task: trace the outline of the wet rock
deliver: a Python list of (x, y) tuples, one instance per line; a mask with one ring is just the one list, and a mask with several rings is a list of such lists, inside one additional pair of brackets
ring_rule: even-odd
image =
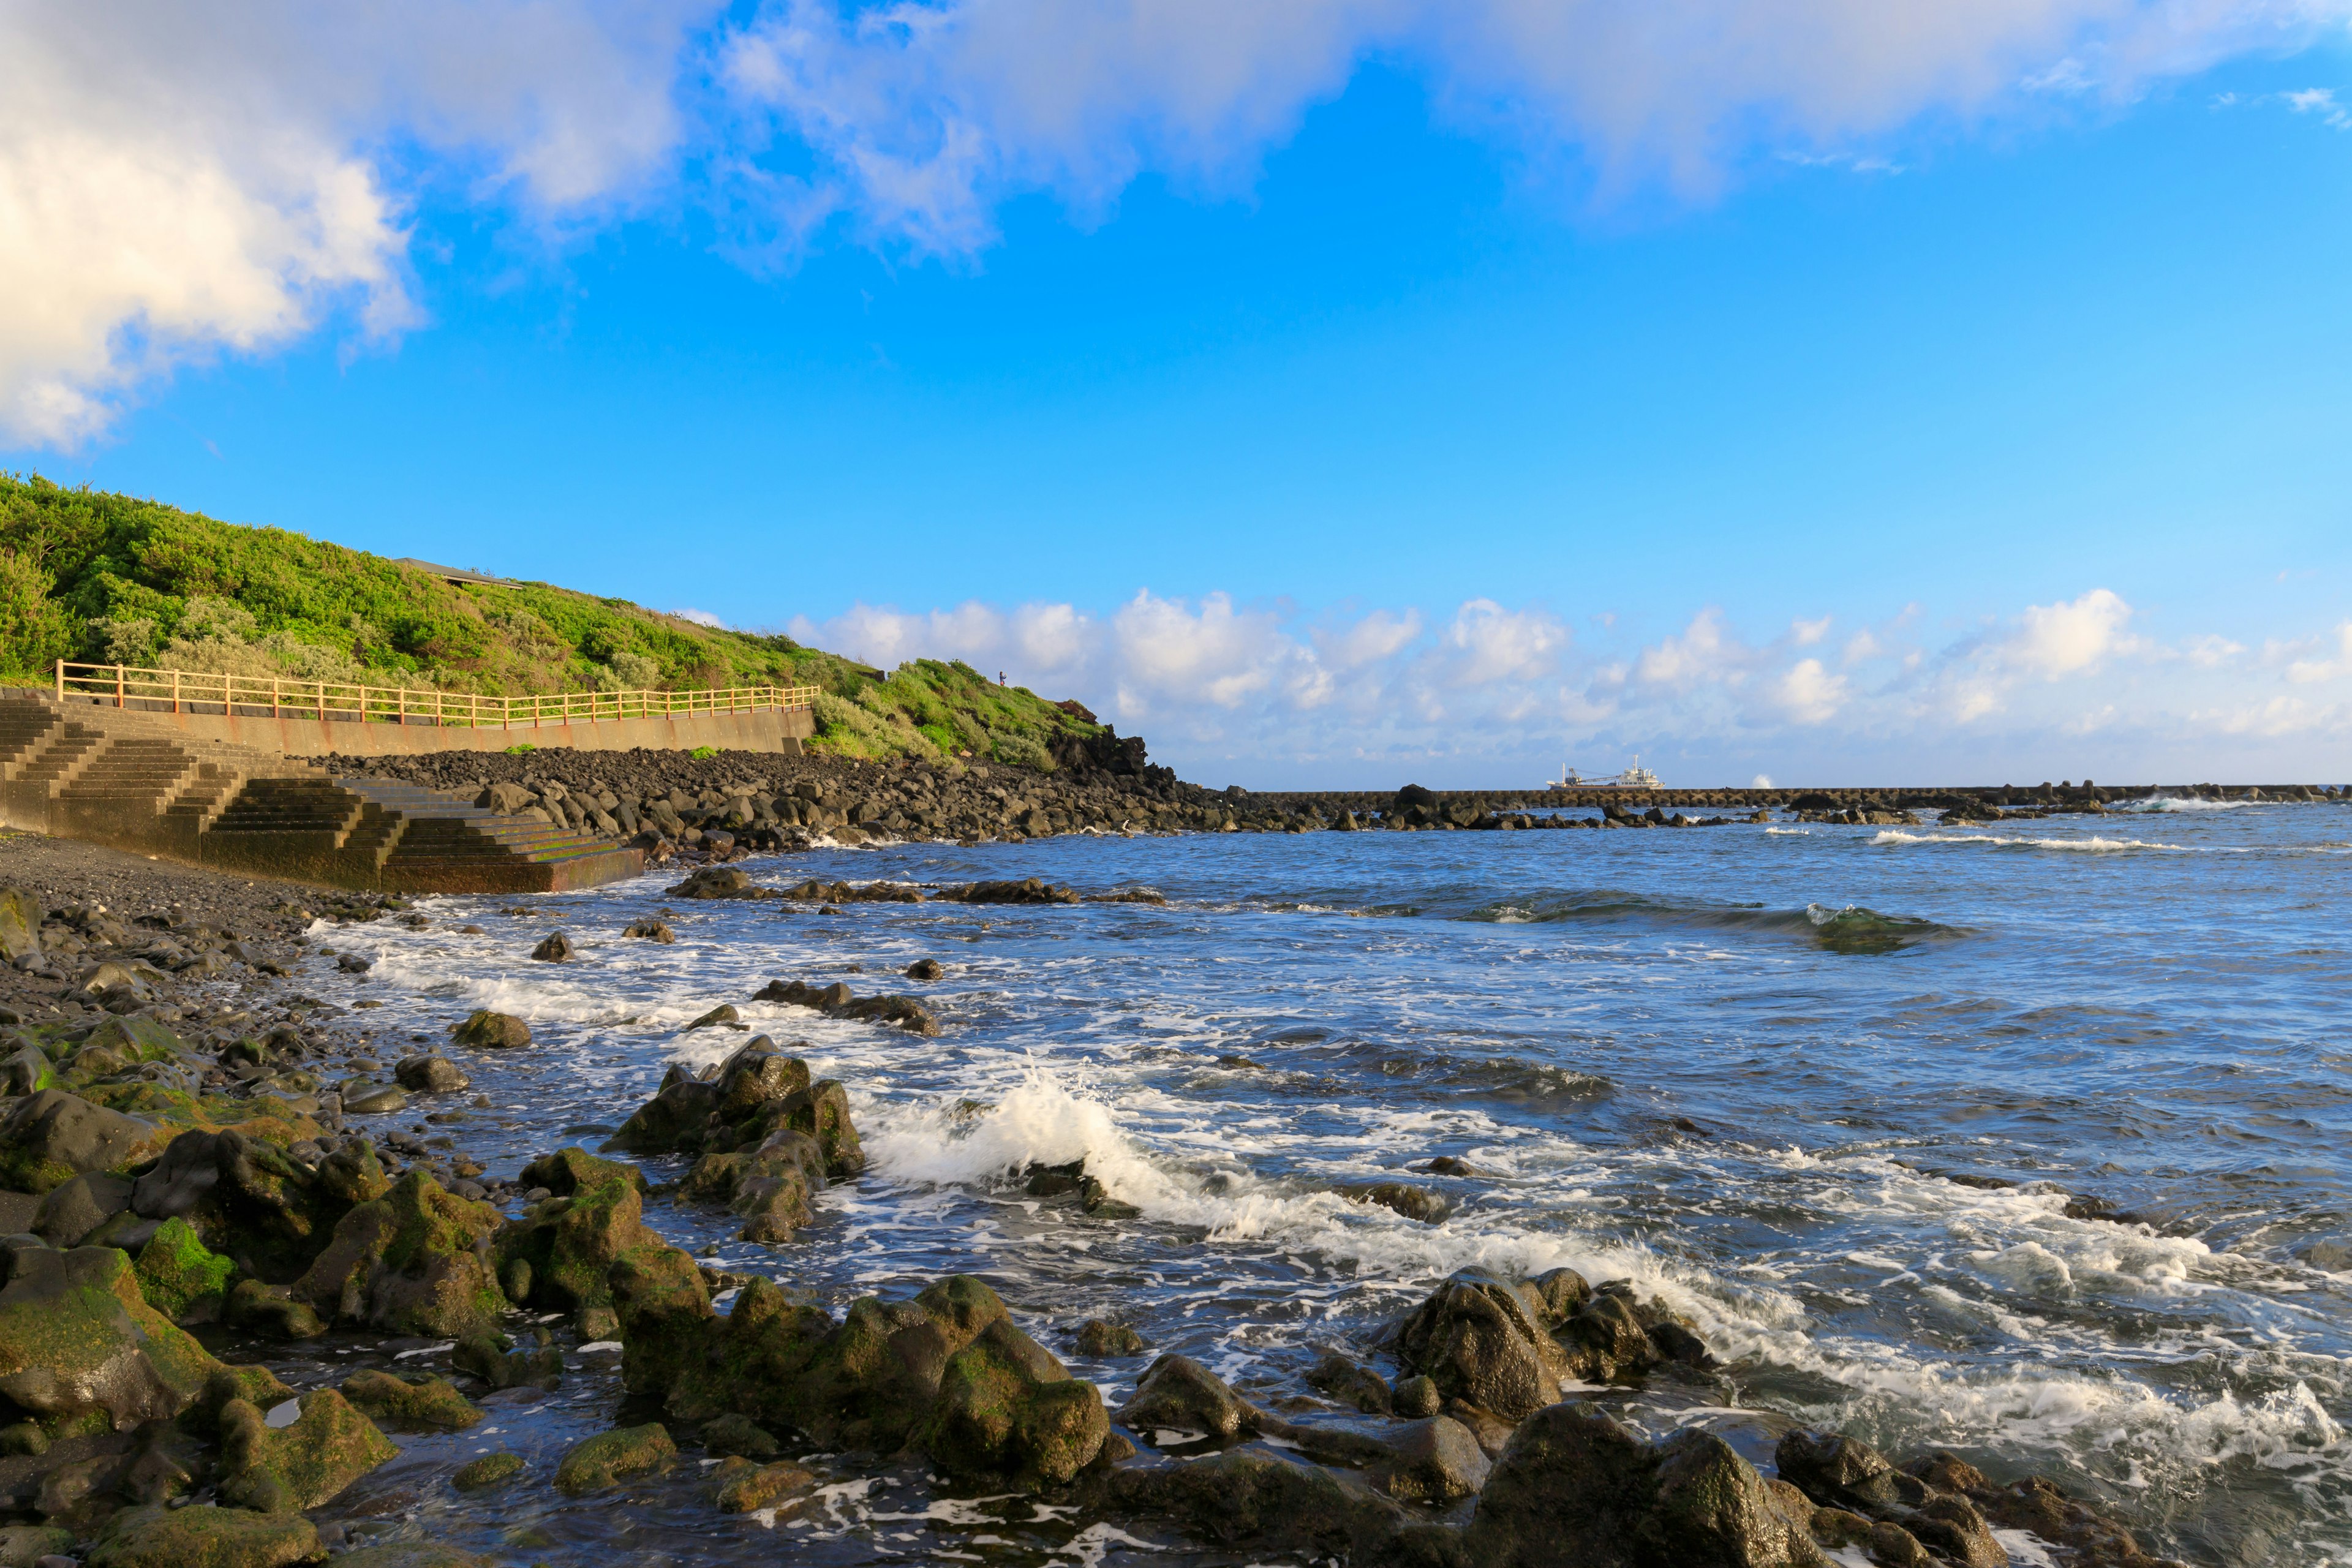
[(666, 923), (658, 920), (644, 919), (633, 922), (625, 929), (623, 933), (625, 938), (647, 941), (665, 945), (676, 942), (675, 933)]
[(1107, 1359), (1139, 1355), (1148, 1348), (1147, 1342), (1132, 1326), (1089, 1318), (1081, 1325), (1075, 1337), (1075, 1347), (1080, 1354), (1095, 1359)]
[(1092, 1384), (1070, 1378), (1066, 1367), (1005, 1317), (1000, 1316), (948, 1359), (929, 1415), (916, 1434), (916, 1441), (946, 1472), (958, 1477), (1000, 1479), (1024, 1491), (1067, 1482), (1094, 1459), (1109, 1430), (1099, 1392)]
[(399, 1062), (394, 1068), (395, 1080), (404, 1088), (418, 1092), (441, 1093), (457, 1092), (470, 1087), (470, 1079), (452, 1063), (436, 1052), (409, 1057)]
[(721, 1005), (698, 1016), (687, 1026), (683, 1032), (690, 1032), (708, 1027), (740, 1024), (740, 1012), (731, 1005)]
[(141, 1293), (149, 1305), (179, 1325), (215, 1321), (221, 1315), (236, 1269), (232, 1261), (207, 1249), (194, 1226), (184, 1218), (175, 1217), (163, 1221), (138, 1253), (134, 1269)]
[(1408, 1184), (1390, 1181), (1339, 1188), (1350, 1202), (1384, 1207), (1409, 1218), (1433, 1224), (1442, 1221), (1451, 1212), (1451, 1205), (1442, 1194)]
[(1935, 1558), (1916, 1537), (1897, 1524), (1884, 1521), (1871, 1522), (1863, 1542), (1869, 1560), (1879, 1568), (1934, 1568)]
[(1901, 1522), (1930, 1552), (1964, 1568), (2008, 1568), (2009, 1554), (1993, 1535), (1987, 1519), (1967, 1500), (1958, 1496), (1931, 1496)]
[(405, 1092), (397, 1086), (362, 1085), (345, 1085), (341, 1094), (341, 1107), (348, 1115), (381, 1115), (391, 1114), (405, 1108), (408, 1100)]
[(624, 1478), (664, 1468), (676, 1458), (677, 1451), (666, 1428), (657, 1422), (605, 1432), (587, 1439), (568, 1450), (560, 1463), (555, 1479), (556, 1488), (568, 1496), (580, 1496), (609, 1488)]
[(326, 1321), (305, 1301), (293, 1297), (289, 1287), (267, 1285), (257, 1279), (244, 1279), (232, 1288), (221, 1315), (229, 1325), (281, 1341), (295, 1342), (320, 1337), (328, 1331)]
[(683, 1188), (688, 1197), (723, 1204), (746, 1219), (739, 1239), (776, 1245), (792, 1239), (796, 1231), (812, 1223), (811, 1195), (824, 1186), (824, 1153), (811, 1136), (785, 1127), (772, 1133), (751, 1152), (704, 1154), (690, 1173)]
[(537, 1387), (551, 1391), (561, 1384), (562, 1370), (562, 1352), (549, 1343), (534, 1342), (519, 1347), (502, 1331), (478, 1331), (459, 1340), (450, 1353), (454, 1369), (477, 1378), (494, 1390), (519, 1387)]
[(498, 1231), (493, 1248), (500, 1272), (519, 1259), (528, 1265), (531, 1306), (569, 1312), (583, 1307), (614, 1305), (607, 1278), (616, 1259), (653, 1239), (642, 1225), (643, 1176), (635, 1167), (597, 1158), (574, 1146), (534, 1162), (521, 1173), (525, 1187), (544, 1187), (552, 1194)]
[(916, 999), (898, 995), (879, 995), (857, 999), (844, 982), (816, 988), (800, 981), (772, 982), (755, 994), (756, 1000), (805, 1006), (838, 1018), (895, 1026), (926, 1037), (938, 1035), (938, 1026), (927, 1009)]
[(1399, 1359), (1408, 1371), (1428, 1375), (1441, 1394), (1515, 1420), (1553, 1404), (1570, 1363), (1544, 1322), (1549, 1314), (1540, 1293), (1532, 1285), (1512, 1283), (1482, 1270), (1469, 1269), (1454, 1275), (1402, 1322), (1397, 1339)]
[(52, 1526), (15, 1525), (0, 1528), (0, 1568), (31, 1568), (42, 1557), (62, 1555), (69, 1552), (77, 1541), (73, 1531)]
[(903, 972), (906, 978), (924, 983), (936, 982), (943, 977), (943, 968), (938, 961), (930, 959), (922, 959), (914, 962)]
[(187, 1218), (212, 1249), (232, 1258), (241, 1270), (267, 1282), (285, 1282), (299, 1277), (352, 1205), (380, 1197), (391, 1185), (373, 1151), (363, 1140), (347, 1139), (312, 1166), (295, 1159), (286, 1146), (232, 1129), (215, 1134), (190, 1131), (174, 1138), (155, 1167), (139, 1178), (133, 1188), (132, 1209), (149, 1219)]
[(133, 1184), (129, 1178), (97, 1173), (78, 1175), (52, 1189), (42, 1200), (34, 1220), (34, 1231), (56, 1247), (69, 1247), (79, 1245), (116, 1215), (128, 1211)]
[(1388, 1383), (1377, 1372), (1337, 1352), (1327, 1352), (1305, 1378), (1310, 1386), (1366, 1414), (1387, 1415), (1393, 1410), (1393, 1396)]
[(1664, 1561), (1684, 1563), (1714, 1563), (1797, 1568), (1828, 1568), (1805, 1530), (1792, 1523), (1775, 1502), (1762, 1478), (1717, 1436), (1692, 1428), (1677, 1435), (1661, 1447), (1656, 1498), (1647, 1523), (1648, 1539), (1658, 1543)]
[(483, 1456), (460, 1468), (452, 1477), (452, 1484), (457, 1490), (468, 1492), (488, 1489), (519, 1474), (526, 1468), (521, 1458), (509, 1452), (499, 1452)]
[(344, 1380), (341, 1392), (352, 1405), (374, 1420), (405, 1429), (455, 1431), (470, 1427), (483, 1419), (483, 1413), (446, 1380), (430, 1378), (413, 1383), (383, 1372), (365, 1369)]
[(708, 1453), (723, 1456), (736, 1456), (762, 1463), (779, 1457), (782, 1449), (777, 1440), (755, 1423), (740, 1415), (729, 1413), (703, 1424), (698, 1437)]
[(747, 1513), (769, 1509), (815, 1490), (818, 1478), (803, 1467), (789, 1463), (757, 1464), (747, 1458), (730, 1458), (716, 1468), (712, 1476), (713, 1501), (721, 1513)]
[(360, 1323), (402, 1334), (453, 1338), (488, 1325), (508, 1305), (498, 1281), (489, 1243), (502, 1222), (495, 1208), (450, 1194), (423, 1171), (411, 1171), (380, 1198), (355, 1206), (340, 1221), (325, 1247), (294, 1289), (294, 1294), (338, 1321)]
[(228, 1401), (219, 1415), (222, 1451), (217, 1486), (223, 1500), (264, 1512), (300, 1512), (330, 1500), (362, 1475), (396, 1457), (397, 1449), (334, 1389), (321, 1389), (299, 1396), (299, 1415), (289, 1423), (273, 1427), (262, 1410), (243, 1399)]
[(1773, 1456), (1779, 1474), (1821, 1505), (1875, 1518), (1915, 1508), (1928, 1499), (1927, 1484), (1897, 1470), (1882, 1454), (1867, 1444), (1841, 1435), (1798, 1429), (1782, 1436)]
[(557, 931), (545, 937), (531, 950), (530, 958), (542, 962), (558, 963), (569, 962), (576, 956), (576, 949), (563, 931)]
[(739, 868), (729, 867), (705, 867), (693, 871), (684, 881), (665, 890), (663, 897), (695, 900), (722, 900), (762, 897), (761, 890), (754, 888), (749, 876)]
[(0, 1394), (52, 1429), (95, 1416), (115, 1429), (177, 1415), (201, 1389), (217, 1363), (194, 1339), (144, 1302), (128, 1257), (113, 1248), (89, 1247), (62, 1252), (26, 1244), (0, 1253), (9, 1273), (0, 1294)]
[(1413, 1168), (1428, 1173), (1462, 1177), (1483, 1177), (1486, 1173), (1454, 1156), (1436, 1156)]
[(44, 1194), (80, 1173), (121, 1171), (154, 1154), (170, 1134), (152, 1122), (98, 1106), (77, 1096), (56, 1089), (44, 1089), (20, 1100), (0, 1121), (0, 1184), (22, 1192)]
[(1436, 1415), (1443, 1406), (1444, 1397), (1433, 1379), (1424, 1374), (1418, 1374), (1397, 1381), (1391, 1394), (1393, 1414), (1409, 1419)]
[(1249, 1450), (1236, 1450), (1181, 1465), (1115, 1471), (1108, 1479), (1108, 1497), (1121, 1510), (1169, 1516), (1192, 1536), (1220, 1544), (1324, 1554), (1363, 1563), (1403, 1529), (1408, 1518), (1400, 1505), (1350, 1478)]
[(1395, 1457), (1372, 1468), (1368, 1478), (1374, 1488), (1402, 1500), (1442, 1504), (1480, 1491), (1493, 1466), (1468, 1427), (1440, 1415), (1410, 1424), (1391, 1439)]
[(40, 931), (45, 912), (41, 900), (21, 887), (0, 887), (0, 962), (9, 963), (41, 952)]
[(1046, 884), (1037, 878), (1019, 880), (979, 881), (942, 895), (963, 903), (1007, 905), (1076, 904), (1080, 901), (1078, 894), (1072, 889)]
[(1258, 1427), (1261, 1414), (1236, 1395), (1229, 1386), (1191, 1357), (1168, 1353), (1155, 1360), (1127, 1403), (1116, 1414), (1120, 1425), (1149, 1436), (1160, 1432), (1230, 1439)]
[(452, 1029), (453, 1037), (458, 1045), (478, 1048), (515, 1048), (530, 1045), (532, 1039), (528, 1026), (520, 1018), (487, 1009), (478, 1009)]
[(240, 1508), (199, 1506), (171, 1510), (159, 1507), (127, 1510), (111, 1517), (87, 1559), (89, 1568), (272, 1568), (320, 1560), (326, 1552), (315, 1526), (299, 1513), (263, 1513)]

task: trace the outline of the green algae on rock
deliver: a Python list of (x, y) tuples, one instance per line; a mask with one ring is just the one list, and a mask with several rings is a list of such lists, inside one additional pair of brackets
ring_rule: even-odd
[(452, 1477), (452, 1485), (460, 1491), (480, 1490), (500, 1483), (522, 1472), (526, 1464), (520, 1456), (503, 1451), (481, 1457), (460, 1468)]
[(265, 1512), (300, 1511), (331, 1500), (361, 1476), (396, 1457), (397, 1450), (370, 1421), (336, 1391), (323, 1388), (299, 1396), (299, 1415), (285, 1426), (270, 1427), (260, 1407), (240, 1399), (224, 1405), (219, 1418), (222, 1451), (218, 1488), (224, 1500)]
[(450, 1194), (424, 1172), (410, 1172), (382, 1197), (352, 1207), (292, 1292), (337, 1320), (420, 1336), (458, 1336), (490, 1324), (508, 1304), (490, 1264), (488, 1242), (502, 1222), (492, 1206)]
[(173, 1510), (154, 1507), (131, 1509), (112, 1516), (87, 1558), (89, 1568), (273, 1568), (320, 1560), (327, 1553), (314, 1525), (298, 1512), (261, 1513), (240, 1508), (197, 1505)]
[(98, 1105), (80, 1096), (52, 1089), (34, 1092), (16, 1102), (0, 1122), (0, 1186), (41, 1195), (75, 1176), (89, 1172), (121, 1173), (158, 1152), (171, 1133), (155, 1123)]
[(614, 1430), (590, 1437), (568, 1450), (560, 1464), (554, 1482), (558, 1489), (570, 1497), (606, 1489), (621, 1479), (662, 1468), (675, 1459), (677, 1450), (665, 1427), (657, 1422)]
[(469, 1428), (483, 1419), (483, 1413), (445, 1379), (430, 1378), (413, 1383), (382, 1371), (362, 1370), (347, 1378), (340, 1387), (346, 1399), (372, 1418), (404, 1427), (454, 1431)]
[(712, 1499), (719, 1511), (729, 1513), (759, 1512), (815, 1490), (817, 1477), (803, 1467), (787, 1462), (761, 1465), (744, 1458), (728, 1458), (712, 1470)]
[(0, 1292), (0, 1392), (56, 1435), (66, 1425), (94, 1415), (116, 1428), (174, 1415), (196, 1395), (218, 1363), (194, 1339), (144, 1302), (129, 1258), (115, 1248), (89, 1247), (59, 1252), (27, 1244), (0, 1251), (8, 1279)]
[[(495, 1239), (495, 1258), (501, 1277), (520, 1278), (529, 1289), (528, 1305), (564, 1311), (614, 1304), (609, 1277), (615, 1262), (635, 1248), (659, 1242), (642, 1224), (645, 1178), (634, 1166), (598, 1158), (574, 1146), (531, 1163), (521, 1174), (524, 1185), (545, 1187), (552, 1194), (499, 1230)], [(518, 1262), (528, 1270), (524, 1277), (515, 1273)]]
[(221, 1314), (236, 1271), (232, 1261), (207, 1249), (196, 1230), (184, 1218), (175, 1217), (164, 1221), (140, 1250), (134, 1268), (142, 1293), (150, 1305), (178, 1324), (215, 1321)]

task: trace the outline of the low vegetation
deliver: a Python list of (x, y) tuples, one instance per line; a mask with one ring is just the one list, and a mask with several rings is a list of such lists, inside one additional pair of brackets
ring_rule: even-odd
[(1077, 704), (1053, 704), (1023, 689), (997, 687), (965, 664), (917, 659), (887, 674), (780, 637), (709, 627), (616, 598), (602, 598), (544, 584), (457, 584), (398, 562), (282, 530), (237, 526), (150, 500), (0, 473), (0, 678), (16, 683), (46, 680), (57, 658), (500, 695), (588, 689), (692, 689), (753, 685), (816, 686), (817, 749), (852, 756), (971, 756), (1046, 769), (1058, 734), (1094, 735), (1099, 728)]

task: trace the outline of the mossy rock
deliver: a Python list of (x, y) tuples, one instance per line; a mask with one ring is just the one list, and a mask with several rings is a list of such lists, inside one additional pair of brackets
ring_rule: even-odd
[(173, 1131), (59, 1089), (44, 1089), (18, 1100), (0, 1122), (0, 1187), (42, 1195), (76, 1175), (94, 1172), (121, 1173), (153, 1156), (173, 1137)]
[(257, 1364), (218, 1364), (212, 1371), (205, 1385), (179, 1419), (184, 1427), (206, 1436), (217, 1432), (222, 1413), (231, 1401), (242, 1400), (266, 1412), (294, 1397), (296, 1393), (268, 1367)]
[(193, 1506), (180, 1509), (143, 1508), (126, 1510), (112, 1517), (86, 1560), (89, 1568), (272, 1568), (317, 1561), (327, 1555), (315, 1527), (299, 1513), (262, 1513), (234, 1507)]
[(721, 1513), (755, 1513), (814, 1490), (818, 1479), (803, 1467), (787, 1462), (761, 1465), (742, 1458), (728, 1458), (714, 1468), (711, 1479), (713, 1501)]
[(422, 1171), (402, 1176), (383, 1197), (353, 1206), (336, 1226), (333, 1237), (292, 1292), (339, 1321), (362, 1323), (399, 1333), (437, 1337), (464, 1335), (492, 1323), (507, 1305), (486, 1245), (500, 1226), (500, 1216), (490, 1205), (452, 1195)]
[(30, 1568), (40, 1557), (68, 1554), (77, 1539), (72, 1531), (53, 1526), (16, 1525), (0, 1528), (0, 1568)]
[(171, 1060), (184, 1048), (184, 1043), (174, 1032), (153, 1017), (143, 1016), (110, 1016), (101, 1020), (80, 1048), (103, 1047), (136, 1063)]
[(233, 1399), (223, 1407), (219, 1420), (222, 1451), (218, 1485), (223, 1500), (264, 1512), (297, 1511), (315, 1508), (333, 1498), (362, 1476), (396, 1457), (396, 1447), (339, 1393), (329, 1388), (299, 1396), (299, 1415), (286, 1426), (270, 1428), (261, 1409), (248, 1402)]
[(579, 1496), (609, 1488), (622, 1479), (663, 1468), (675, 1459), (677, 1451), (666, 1428), (657, 1422), (609, 1431), (581, 1442), (567, 1452), (560, 1463), (554, 1483), (559, 1490), (569, 1496)]
[(656, 1239), (631, 1250), (616, 1261), (609, 1272), (611, 1302), (620, 1320), (625, 1386), (633, 1393), (665, 1396), (706, 1365), (717, 1319), (699, 1269), (689, 1254)]
[(175, 1415), (199, 1393), (218, 1363), (194, 1339), (145, 1303), (129, 1258), (113, 1248), (84, 1247), (63, 1253), (26, 1247), (16, 1256), (14, 1275), (0, 1294), (0, 1393), (37, 1419), (54, 1436), (67, 1424), (95, 1415), (106, 1426), (121, 1426)]
[(778, 1440), (747, 1417), (731, 1412), (705, 1423), (697, 1436), (703, 1448), (713, 1455), (739, 1457), (762, 1463), (777, 1458), (782, 1451)]
[(196, 1229), (184, 1218), (174, 1217), (165, 1221), (141, 1249), (134, 1268), (142, 1296), (152, 1307), (177, 1323), (210, 1321), (221, 1315), (236, 1269), (232, 1261), (207, 1249)]
[(522, 1472), (527, 1466), (520, 1457), (509, 1452), (499, 1452), (481, 1457), (460, 1468), (452, 1477), (452, 1484), (457, 1490), (469, 1492), (487, 1489), (503, 1482)]
[(352, 1404), (372, 1418), (409, 1429), (462, 1430), (478, 1424), (484, 1414), (448, 1382), (433, 1377), (414, 1384), (384, 1372), (366, 1370), (352, 1374), (341, 1385), (341, 1392)]
[(137, 1204), (143, 1214), (186, 1216), (211, 1249), (233, 1259), (241, 1272), (270, 1284), (288, 1284), (302, 1276), (352, 1207), (383, 1196), (392, 1185), (365, 1142), (348, 1138), (312, 1168), (295, 1159), (280, 1138), (291, 1129), (274, 1119), (261, 1118), (216, 1131), (183, 1131), (163, 1150), (161, 1161), (140, 1178)]
[(453, 1037), (457, 1044), (477, 1048), (501, 1049), (527, 1047), (532, 1042), (528, 1024), (518, 1017), (487, 1009), (478, 1009), (451, 1030)]
[(1001, 1317), (948, 1361), (937, 1400), (917, 1436), (918, 1443), (950, 1474), (966, 1478), (1002, 1478), (1022, 1490), (1066, 1483), (1094, 1459), (1109, 1432), (1108, 1418), (1094, 1384), (1071, 1378), (1060, 1363), (1007, 1319)]
[(224, 1320), (233, 1326), (289, 1342), (322, 1337), (327, 1331), (327, 1322), (305, 1301), (294, 1298), (289, 1287), (266, 1285), (258, 1279), (244, 1279), (232, 1288), (223, 1311)]
[(529, 1268), (530, 1305), (570, 1312), (583, 1307), (614, 1305), (609, 1277), (615, 1262), (635, 1248), (659, 1241), (642, 1226), (644, 1177), (635, 1167), (597, 1158), (578, 1148), (568, 1148), (530, 1164), (522, 1174), (525, 1184), (544, 1186), (555, 1194), (499, 1231), (495, 1244), (499, 1271), (509, 1274), (518, 1259)]

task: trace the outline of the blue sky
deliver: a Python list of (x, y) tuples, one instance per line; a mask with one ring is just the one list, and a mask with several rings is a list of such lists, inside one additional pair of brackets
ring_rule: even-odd
[[(1861, 30), (1837, 0), (1656, 7), (1658, 38), (1611, 29), (1607, 6), (1485, 0), (1432, 22), (1406, 0), (1306, 0), (1277, 26), (1241, 6), (940, 0), (923, 29), (860, 29), (831, 5), (581, 7), (552, 36), (528, 7), (449, 1), (400, 46), (252, 5), (211, 37), (148, 38), (35, 6), (16, 52), (50, 64), (51, 100), (0, 116), (0, 464), (338, 540), (698, 611), (878, 659), (952, 655), (1089, 703), (1210, 784), (1508, 783), (1643, 756), (1675, 781), (2352, 777), (2352, 9), (2324, 5), (2162, 7), (2036, 0), (1919, 8), (1896, 28)], [(142, 144), (109, 78), (140, 74), (177, 116)]]

